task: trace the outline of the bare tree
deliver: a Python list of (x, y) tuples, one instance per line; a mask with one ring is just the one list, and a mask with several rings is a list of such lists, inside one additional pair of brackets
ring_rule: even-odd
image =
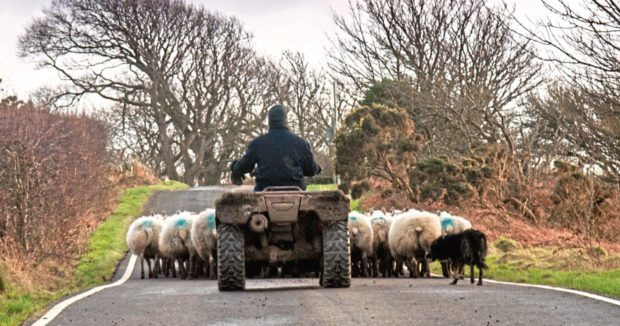
[(417, 128), (435, 148), (435, 153), (441, 152), (469, 154), (472, 145), (480, 141), (505, 143), (512, 154), (515, 150), (516, 101), (539, 84), (538, 73), (540, 68), (529, 42), (514, 33), (505, 8), (490, 8), (481, 0), (428, 1), (420, 0), (405, 1), (401, 0), (364, 0), (350, 3), (349, 17), (335, 16), (340, 32), (333, 41), (336, 51), (332, 51), (330, 67), (357, 87), (358, 91), (364, 91), (385, 79), (405, 82), (411, 85), (408, 106), (404, 108), (416, 123)]
[(117, 104), (112, 120), (120, 130), (127, 131), (137, 153), (165, 176), (191, 184), (214, 184), (219, 183), (243, 133), (248, 130), (247, 123), (264, 106), (260, 102), (263, 91), (261, 75), (264, 64), (251, 48), (251, 37), (235, 19), (178, 1), (166, 0), (54, 0), (41, 19), (35, 20), (20, 39), (20, 54), (38, 60), (42, 65), (54, 67), (72, 85), (61, 96), (71, 103), (86, 94), (96, 94)]
[(549, 20), (541, 22), (542, 31), (529, 30), (529, 37), (548, 50), (544, 58), (557, 64), (558, 70), (563, 73), (563, 79), (559, 86), (549, 85), (549, 94), (541, 99), (530, 101), (541, 119), (547, 119), (547, 125), (556, 126), (563, 139), (571, 148), (557, 154), (559, 155), (577, 157), (580, 164), (596, 165), (606, 172), (610, 180), (620, 182), (620, 101), (620, 20), (620, 7), (615, 0), (589, 0), (577, 3), (563, 0), (542, 0), (543, 4), (552, 14)]

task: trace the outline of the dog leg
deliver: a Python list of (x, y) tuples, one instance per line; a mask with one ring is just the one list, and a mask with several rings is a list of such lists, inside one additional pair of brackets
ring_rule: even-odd
[(483, 284), (482, 280), (483, 274), (483, 269), (479, 267), (478, 266), (479, 272), (479, 280), (477, 284), (478, 286), (482, 286)]
[(474, 266), (472, 263), (470, 266), (470, 282), (472, 285), (475, 281)]

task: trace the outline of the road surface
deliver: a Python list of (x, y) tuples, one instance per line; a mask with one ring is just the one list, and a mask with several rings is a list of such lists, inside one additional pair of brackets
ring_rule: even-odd
[[(576, 295), (541, 289), (487, 283), (483, 286), (470, 285), (465, 279), (456, 286), (449, 285), (449, 280), (440, 278), (422, 279), (353, 279), (350, 289), (322, 289), (318, 287), (318, 279), (248, 280), (246, 292), (218, 292), (216, 281), (201, 279), (192, 281), (167, 278), (141, 280), (137, 264), (130, 279), (122, 285), (106, 289), (72, 304), (51, 321), (49, 325), (372, 325), (602, 325), (620, 325), (620, 306)], [(199, 210), (206, 206), (213, 206), (213, 202), (223, 191), (232, 189), (223, 187), (205, 187), (181, 191), (155, 193), (145, 208), (146, 213), (153, 211)], [(123, 274), (130, 259), (126, 258), (120, 265), (115, 278)]]

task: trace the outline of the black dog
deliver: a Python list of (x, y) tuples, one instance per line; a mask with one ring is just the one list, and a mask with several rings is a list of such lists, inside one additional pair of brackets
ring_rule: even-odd
[[(465, 265), (471, 266), (471, 283), (474, 284), (474, 264), (479, 268), (479, 280), (477, 285), (482, 285), (482, 281), (483, 269), (489, 269), (485, 262), (487, 251), (487, 245), (486, 236), (480, 231), (474, 229), (470, 229), (463, 232), (454, 234), (449, 234), (436, 239), (431, 245), (430, 251), (427, 255), (427, 258), (433, 260), (442, 260), (449, 259), (454, 266), (454, 271), (462, 271)], [(456, 285), (459, 278), (459, 274), (455, 272), (454, 279), (451, 284)]]

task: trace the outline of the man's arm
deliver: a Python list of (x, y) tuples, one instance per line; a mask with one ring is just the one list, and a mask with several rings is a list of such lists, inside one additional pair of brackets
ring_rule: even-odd
[(232, 174), (238, 176), (242, 176), (246, 173), (248, 173), (252, 171), (257, 161), (256, 154), (255, 144), (253, 140), (248, 146), (248, 148), (245, 153), (243, 157), (238, 161), (234, 161), (231, 167)]
[(302, 167), (304, 176), (310, 177), (321, 173), (322, 170), (319, 164), (315, 162), (313, 156), (312, 152), (308, 143), (304, 141), (304, 148), (302, 154)]

